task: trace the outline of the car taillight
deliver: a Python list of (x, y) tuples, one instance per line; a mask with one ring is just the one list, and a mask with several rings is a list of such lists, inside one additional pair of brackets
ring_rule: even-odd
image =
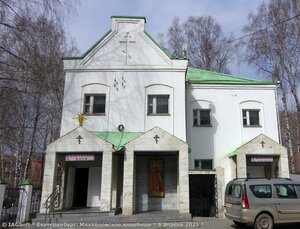
[(249, 209), (249, 204), (247, 196), (242, 196), (242, 208), (245, 209)]

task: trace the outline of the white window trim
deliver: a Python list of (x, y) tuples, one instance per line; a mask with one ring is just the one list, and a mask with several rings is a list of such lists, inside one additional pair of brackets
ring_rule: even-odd
[[(163, 116), (170, 115), (170, 95), (168, 94), (148, 94), (147, 99), (147, 115), (150, 116)], [(168, 112), (166, 113), (157, 113), (157, 97), (167, 97), (168, 99)], [(153, 98), (152, 105), (152, 113), (149, 113), (149, 97), (152, 97)]]
[[(242, 123), (244, 127), (261, 127), (261, 110), (259, 109), (242, 109)], [(258, 123), (259, 121), (258, 125), (251, 125), (250, 122), (250, 112), (248, 111), (258, 111), (258, 120), (259, 118)], [(246, 123), (248, 124), (244, 125), (244, 122), (245, 118), (246, 118)], [(246, 117), (243, 114), (245, 110), (246, 112)]]
[[(105, 115), (106, 113), (106, 104), (107, 106), (106, 99), (106, 94), (103, 94), (88, 93), (84, 94), (84, 100), (83, 111), (84, 115), (90, 116), (101, 115)], [(103, 113), (93, 113), (94, 100), (94, 96), (104, 96), (105, 98), (105, 112)], [(89, 105), (89, 112), (87, 113), (86, 114), (85, 109), (86, 105)], [(90, 99), (89, 103), (86, 103), (86, 97), (89, 96), (90, 96)]]
[[(194, 159), (194, 169), (205, 170), (213, 170), (214, 168), (214, 160), (212, 159)], [(200, 167), (202, 166), (201, 163), (203, 161), (211, 161), (212, 162), (212, 166), (211, 169), (204, 169)], [(198, 161), (199, 167), (196, 167), (195, 164), (196, 161)]]

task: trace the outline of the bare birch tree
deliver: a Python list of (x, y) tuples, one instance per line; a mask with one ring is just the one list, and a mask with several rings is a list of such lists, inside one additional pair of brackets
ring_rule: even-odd
[(186, 54), (189, 61), (189, 65), (193, 67), (197, 67), (208, 70), (226, 73), (229, 73), (228, 66), (233, 57), (236, 48), (231, 41), (234, 36), (225, 36), (222, 31), (221, 26), (210, 16), (204, 16), (200, 17), (189, 17), (184, 23), (180, 24), (179, 18), (175, 17), (168, 31), (168, 44), (171, 55), (175, 56), (182, 56), (183, 46), (186, 45)]
[[(284, 142), (287, 147), (289, 155), (291, 172), (295, 173), (295, 150), (299, 155), (300, 137), (300, 113), (299, 88), (298, 84), (300, 76), (300, 18), (300, 14), (297, 8), (297, 0), (284, 1), (274, 0), (267, 3), (262, 3), (259, 7), (257, 12), (249, 14), (249, 20), (248, 25), (244, 27), (244, 32), (248, 35), (244, 43), (247, 47), (246, 58), (249, 64), (253, 64), (261, 71), (280, 83), (279, 89), (282, 100), (285, 127), (284, 130)], [(291, 126), (289, 115), (289, 111), (295, 111), (297, 118), (297, 125)], [(296, 138), (292, 138), (292, 129), (296, 128), (298, 134)]]
[(18, 0), (0, 0), (0, 118), (0, 145), (4, 150), (5, 156), (9, 156), (11, 161), (14, 165), (11, 172), (14, 178), (8, 181), (16, 186), (20, 184), (23, 179), (28, 178), (29, 166), (32, 160), (37, 156), (41, 156), (47, 144), (57, 138), (59, 134), (64, 83), (62, 57), (67, 53), (73, 50), (73, 47), (68, 47), (66, 38), (62, 24), (64, 7), (69, 5), (71, 1), (56, 0), (50, 1), (45, 0), (41, 1), (30, 0), (26, 1)]

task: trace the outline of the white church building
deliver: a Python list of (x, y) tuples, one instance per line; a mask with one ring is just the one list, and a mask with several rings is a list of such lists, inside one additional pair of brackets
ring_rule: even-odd
[(145, 30), (146, 19), (142, 17), (133, 17), (111, 16), (111, 29), (87, 51), (80, 57), (64, 57), (65, 84), (60, 138), (46, 147), (45, 155), (45, 165), (41, 206), (41, 212), (46, 212), (45, 201), (55, 196), (59, 198), (59, 204), (54, 208), (62, 210), (93, 207), (102, 212), (120, 211), (129, 215), (139, 212), (173, 210), (183, 213), (205, 216), (219, 215), (222, 210), (224, 189), (229, 180), (239, 177), (289, 177), (288, 161), (286, 149), (280, 145), (276, 104), (276, 85), (272, 83), (237, 77), (188, 67), (188, 60), (184, 58), (170, 58)]

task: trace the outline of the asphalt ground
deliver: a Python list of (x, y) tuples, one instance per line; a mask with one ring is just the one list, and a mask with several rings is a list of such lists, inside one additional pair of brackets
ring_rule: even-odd
[[(249, 229), (254, 228), (249, 225), (245, 227), (240, 227), (236, 226), (233, 222), (227, 219), (199, 217), (196, 217), (191, 220), (193, 221), (185, 222), (155, 222), (154, 218), (152, 222), (137, 222), (103, 223), (86, 222), (82, 223), (58, 223), (48, 224), (44, 223), (22, 224), (2, 224), (0, 228), (39, 228), (43, 229), (54, 228), (58, 229), (71, 228), (76, 228), (89, 229), (96, 228), (119, 229), (121, 228), (128, 229), (136, 228), (141, 229), (159, 229), (172, 228), (177, 229), (182, 228), (191, 229), (195, 228), (206, 229)], [(300, 229), (300, 223), (297, 224), (285, 224), (275, 225), (274, 229)]]

